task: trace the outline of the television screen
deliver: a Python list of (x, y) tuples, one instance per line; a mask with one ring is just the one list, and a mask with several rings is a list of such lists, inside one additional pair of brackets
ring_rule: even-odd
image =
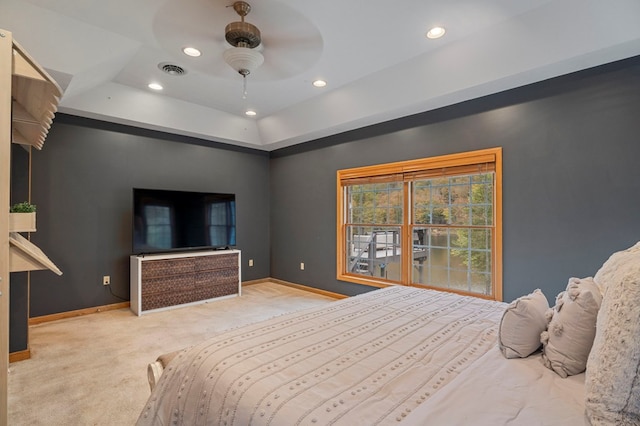
[(235, 202), (235, 194), (207, 193), (133, 188), (133, 252), (137, 254), (199, 249), (232, 247), (236, 245)]

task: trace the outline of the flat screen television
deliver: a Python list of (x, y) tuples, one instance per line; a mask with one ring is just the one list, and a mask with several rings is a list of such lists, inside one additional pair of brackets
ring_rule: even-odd
[(133, 253), (139, 254), (208, 249), (230, 248), (236, 245), (236, 213), (235, 194), (191, 192), (168, 190), (133, 188)]

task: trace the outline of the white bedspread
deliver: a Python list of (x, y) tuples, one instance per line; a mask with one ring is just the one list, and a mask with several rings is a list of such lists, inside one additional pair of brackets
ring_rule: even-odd
[[(522, 360), (505, 360), (496, 349), (498, 326), (505, 304), (439, 292), (397, 286), (338, 301), (326, 306), (297, 312), (229, 331), (183, 352), (169, 364), (139, 418), (138, 425), (367, 425), (404, 423), (420, 425), (481, 424), (474, 421), (476, 410), (489, 411), (494, 406), (519, 400), (523, 407), (507, 410), (511, 418), (499, 417), (504, 422), (482, 423), (495, 425), (506, 424), (526, 410), (532, 410), (532, 419), (537, 411), (548, 409), (545, 397), (536, 397), (531, 407), (527, 382), (511, 378), (511, 374), (531, 376), (531, 384), (543, 386), (542, 394), (550, 392), (546, 380), (536, 380), (546, 370), (540, 364), (522, 369), (515, 365)], [(500, 388), (503, 383), (515, 383), (506, 394), (487, 395), (488, 381), (496, 381), (493, 387)], [(564, 388), (558, 388), (561, 397), (565, 399)], [(532, 359), (523, 364), (530, 366), (537, 361)], [(441, 394), (456, 395), (457, 401)], [(512, 392), (525, 392), (520, 398)], [(486, 403), (478, 403), (480, 395)]]
[(406, 420), (406, 424), (414, 425), (481, 426), (573, 426), (584, 425), (584, 373), (563, 379), (559, 375), (543, 366), (540, 352), (525, 359), (505, 359), (496, 345), (470, 368), (460, 375), (431, 399), (414, 410)]

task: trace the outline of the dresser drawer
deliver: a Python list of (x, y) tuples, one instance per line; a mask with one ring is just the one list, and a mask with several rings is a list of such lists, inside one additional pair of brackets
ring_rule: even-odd
[(183, 258), (160, 260), (153, 260), (142, 262), (141, 278), (144, 280), (149, 278), (166, 276), (169, 275), (178, 275), (192, 273), (195, 271), (195, 259), (190, 257), (188, 258)]
[(238, 263), (238, 254), (221, 254), (223, 255), (208, 256), (204, 256), (195, 258), (195, 271), (214, 270), (230, 268), (235, 268), (237, 271)]

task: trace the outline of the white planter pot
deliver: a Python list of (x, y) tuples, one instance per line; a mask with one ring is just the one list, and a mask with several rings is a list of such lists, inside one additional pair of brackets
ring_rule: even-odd
[(9, 213), (9, 226), (10, 232), (36, 232), (36, 212), (29, 213)]

